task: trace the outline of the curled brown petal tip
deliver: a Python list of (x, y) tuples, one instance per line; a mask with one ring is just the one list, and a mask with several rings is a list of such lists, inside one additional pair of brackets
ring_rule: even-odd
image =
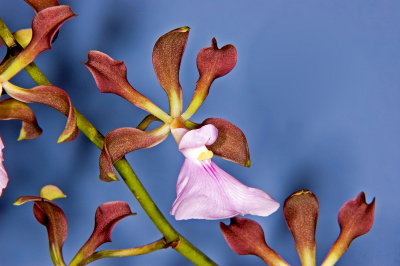
[(29, 107), (29, 106), (24, 103), (19, 101), (12, 98), (8, 98), (0, 102), (0, 120), (6, 120), (15, 119), (22, 120), (22, 126), (18, 140), (33, 139), (38, 137), (41, 135), (42, 131), (38, 124), (33, 112)]
[(57, 110), (66, 116), (67, 116), (67, 122), (65, 127), (63, 131), (58, 140), (58, 143), (62, 142), (66, 142), (74, 140), (77, 136), (79, 131), (77, 125), (75, 112), (70, 99), (67, 93), (63, 90), (55, 86), (45, 85), (39, 86), (29, 89), (21, 88), (12, 84), (8, 82), (3, 83), (4, 88), (9, 96), (20, 101), (30, 103), (34, 102), (44, 104), (49, 106)]

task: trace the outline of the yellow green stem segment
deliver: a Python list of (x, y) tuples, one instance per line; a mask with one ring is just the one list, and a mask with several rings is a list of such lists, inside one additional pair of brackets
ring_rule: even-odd
[[(213, 261), (194, 246), (176, 231), (169, 223), (158, 208), (139, 180), (129, 164), (123, 157), (122, 159), (116, 162), (114, 166), (119, 173), (129, 189), (158, 229), (164, 236), (166, 243), (179, 243), (173, 248), (193, 263), (197, 265), (216, 265)], [(82, 114), (78, 112), (76, 108), (72, 107), (75, 113), (77, 125), (81, 132), (100, 149), (102, 149), (104, 144), (104, 137)], [(24, 59), (20, 59), (15, 63), (16, 58), (13, 63), (13, 67), (6, 70), (7, 74), (2, 73), (0, 76), (0, 82), (2, 83), (12, 77), (23, 68), (30, 64), (29, 60)], [(49, 82), (37, 67), (36, 65), (31, 65), (28, 74), (34, 77), (34, 81), (39, 85), (49, 85)], [(2, 33), (0, 36), (4, 36), (3, 32), (9, 32), (5, 24), (0, 21), (0, 29)], [(156, 117), (158, 117), (165, 122), (170, 122), (170, 116), (162, 114)], [(43, 12), (51, 8), (49, 8), (42, 11)], [(51, 35), (49, 39), (53, 38)]]

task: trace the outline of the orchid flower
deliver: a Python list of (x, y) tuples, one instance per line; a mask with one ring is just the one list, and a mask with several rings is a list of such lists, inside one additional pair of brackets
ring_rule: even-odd
[[(178, 144), (178, 148), (186, 158), (178, 178), (177, 191), (177, 198), (171, 210), (176, 219), (221, 219), (237, 215), (252, 214), (267, 216), (276, 210), (279, 204), (263, 191), (245, 186), (217, 166), (211, 159), (213, 154), (247, 167), (251, 165), (246, 137), (240, 129), (228, 121), (217, 118), (207, 118), (200, 125), (188, 120), (198, 109), (207, 96), (211, 85), (214, 80), (227, 74), (234, 68), (237, 58), (236, 50), (233, 44), (218, 48), (216, 39), (213, 37), (211, 46), (202, 49), (197, 56), (197, 65), (200, 77), (197, 82), (193, 97), (186, 111), (182, 113), (182, 90), (179, 80), (179, 72), (181, 60), (186, 46), (190, 27), (181, 27), (167, 33), (158, 39), (153, 50), (153, 66), (161, 86), (167, 94), (170, 105), (169, 115), (146, 97), (134, 89), (127, 80), (127, 71), (124, 62), (115, 60), (105, 54), (98, 51), (89, 51), (88, 60), (85, 64), (91, 72), (100, 91), (104, 93), (113, 93), (119, 95), (133, 104), (149, 113), (136, 128), (119, 128), (112, 131), (107, 134), (104, 141), (104, 147), (99, 158), (100, 172), (100, 179), (104, 181), (113, 181), (118, 180), (112, 165), (127, 153), (139, 149), (151, 147), (160, 143), (172, 132)], [(164, 124), (153, 130), (145, 131), (152, 121), (160, 121)]]
[(206, 146), (213, 144), (216, 140), (218, 135), (218, 131), (216, 127), (210, 124), (194, 130), (189, 131), (183, 128), (172, 129), (172, 133), (178, 142), (178, 147), (185, 157), (185, 161), (180, 172), (177, 183), (177, 198), (172, 206), (171, 213), (177, 220), (186, 219), (220, 219), (232, 217), (238, 215), (250, 214), (263, 216), (267, 216), (276, 211), (279, 206), (268, 194), (258, 189), (246, 186), (217, 166), (211, 159), (213, 155), (212, 151), (208, 150)]
[(4, 145), (2, 140), (0, 136), (0, 196), (1, 196), (3, 189), (7, 186), (8, 180), (8, 176), (6, 171), (5, 170), (3, 163), (3, 154), (2, 150), (4, 149)]

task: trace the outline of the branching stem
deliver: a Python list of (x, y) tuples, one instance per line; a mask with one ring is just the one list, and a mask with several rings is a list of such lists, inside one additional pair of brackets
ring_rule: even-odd
[[(179, 243), (173, 246), (174, 249), (192, 262), (197, 265), (216, 265), (213, 261), (194, 246), (176, 231), (162, 214), (142, 184), (125, 158), (123, 158), (114, 164), (116, 169), (129, 189), (133, 194), (146, 213), (164, 237), (167, 244), (174, 243)], [(75, 107), (74, 109), (77, 119), (77, 126), (84, 135), (101, 150), (103, 147), (104, 141), (104, 137)], [(25, 69), (35, 82), (39, 85), (49, 85), (51, 84), (37, 66), (33, 62), (25, 68)], [(0, 20), (0, 35), (6, 44), (10, 43), (15, 43), (15, 39), (1, 19)]]

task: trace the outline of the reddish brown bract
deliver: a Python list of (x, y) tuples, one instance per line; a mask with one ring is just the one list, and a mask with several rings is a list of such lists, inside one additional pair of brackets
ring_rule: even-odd
[(215, 143), (207, 147), (216, 155), (220, 157), (234, 162), (243, 166), (250, 167), (250, 157), (249, 150), (246, 138), (243, 132), (237, 127), (233, 124), (228, 121), (222, 119), (216, 118), (208, 118), (202, 122), (201, 126), (208, 124), (214, 125), (218, 130), (218, 137)]
[(42, 131), (38, 125), (35, 117), (32, 110), (26, 104), (11, 98), (9, 98), (0, 102), (0, 120), (6, 120), (15, 119), (22, 120), (22, 126), (18, 140), (31, 139), (37, 138), (41, 135)]
[(348, 235), (352, 240), (360, 236), (369, 232), (373, 224), (374, 219), (375, 203), (375, 199), (369, 204), (367, 204), (364, 192), (362, 192), (356, 197), (346, 202), (341, 208), (339, 212), (338, 219), (339, 224), (342, 232)]

